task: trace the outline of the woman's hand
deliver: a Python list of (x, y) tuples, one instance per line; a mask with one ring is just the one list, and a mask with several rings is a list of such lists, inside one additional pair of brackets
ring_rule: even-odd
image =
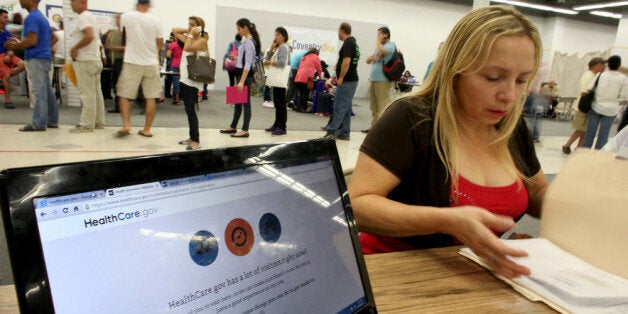
[(481, 208), (470, 206), (462, 206), (449, 208), (452, 212), (452, 220), (450, 225), (446, 227), (446, 232), (459, 240), (469, 247), (473, 252), (484, 260), (487, 265), (497, 272), (509, 278), (513, 278), (523, 275), (530, 275), (530, 270), (526, 267), (518, 264), (511, 260), (508, 256), (519, 257), (527, 256), (527, 252), (510, 248), (503, 243), (492, 231), (504, 232), (511, 228), (514, 224), (512, 218), (493, 214)]
[(237, 89), (239, 93), (240, 92), (243, 90), (244, 82), (240, 81), (237, 85)]

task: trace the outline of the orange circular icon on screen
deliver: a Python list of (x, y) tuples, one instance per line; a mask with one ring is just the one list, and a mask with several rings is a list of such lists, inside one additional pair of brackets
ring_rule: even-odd
[(225, 231), (225, 239), (227, 247), (234, 255), (239, 256), (243, 256), (249, 253), (253, 247), (254, 241), (254, 234), (251, 226), (248, 222), (240, 218), (236, 218), (231, 221), (228, 224)]

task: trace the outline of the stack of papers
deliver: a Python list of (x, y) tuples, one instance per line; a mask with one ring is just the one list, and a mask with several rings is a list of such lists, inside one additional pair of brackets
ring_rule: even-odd
[[(628, 313), (628, 280), (601, 270), (564, 251), (546, 239), (536, 238), (537, 239), (514, 240), (502, 240), (510, 247), (526, 251), (529, 256), (518, 258), (511, 258), (516, 262), (527, 267), (532, 271), (530, 276), (524, 276), (514, 279), (509, 279), (500, 275), (495, 275), (509, 284), (516, 290), (531, 300), (544, 302), (556, 310), (563, 313)], [(489, 268), (483, 261), (468, 248), (462, 248), (459, 253), (488, 269)]]

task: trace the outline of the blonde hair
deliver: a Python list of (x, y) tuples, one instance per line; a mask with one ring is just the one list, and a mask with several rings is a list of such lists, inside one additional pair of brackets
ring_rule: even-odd
[[(505, 36), (525, 35), (529, 37), (534, 43), (535, 56), (533, 71), (530, 75), (525, 90), (529, 90), (530, 82), (535, 75), (542, 57), (542, 47), (540, 35), (537, 29), (531, 22), (515, 9), (508, 6), (499, 5), (486, 7), (474, 10), (465, 15), (455, 26), (440, 50), (429, 75), (421, 88), (409, 97), (421, 97), (431, 104), (434, 111), (434, 127), (433, 140), (439, 157), (444, 164), (448, 175), (457, 190), (458, 168), (458, 148), (459, 132), (457, 126), (456, 113), (459, 108), (455, 93), (455, 82), (458, 76), (464, 73), (479, 71), (488, 61), (489, 53), (496, 41)], [(528, 179), (518, 171), (508, 149), (508, 144), (515, 128), (520, 118), (527, 92), (523, 96), (516, 105), (496, 126), (498, 134), (497, 138), (489, 144), (489, 149), (505, 170), (514, 177), (520, 177), (524, 180)]]

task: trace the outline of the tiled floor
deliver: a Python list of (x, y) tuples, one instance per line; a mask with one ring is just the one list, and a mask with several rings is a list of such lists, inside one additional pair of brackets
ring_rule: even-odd
[[(59, 129), (50, 129), (45, 132), (34, 132), (30, 133), (18, 132), (15, 125), (0, 125), (0, 169), (38, 165), (124, 157), (157, 154), (184, 151), (185, 147), (177, 144), (179, 140), (187, 138), (187, 128), (153, 128), (154, 137), (147, 138), (134, 134), (118, 139), (115, 135), (118, 127), (110, 127), (90, 133), (70, 135), (67, 131), (71, 126), (63, 126)], [(225, 135), (219, 134), (217, 129), (201, 129), (201, 136), (203, 149), (244, 145), (249, 145), (306, 140), (320, 137), (323, 133), (316, 131), (290, 131), (287, 136), (274, 137), (260, 130), (251, 130), (251, 138), (237, 139)], [(567, 156), (562, 154), (560, 148), (567, 138), (559, 136), (542, 137), (542, 143), (536, 145), (537, 153), (543, 169), (546, 174), (554, 174), (558, 172)], [(353, 168), (358, 154), (358, 150), (364, 138), (364, 134), (357, 132), (352, 132), (350, 141), (337, 141), (337, 145), (345, 172)]]
[[(38, 165), (126, 157), (185, 151), (185, 146), (178, 145), (178, 141), (188, 138), (187, 128), (152, 128), (153, 138), (142, 137), (134, 133), (123, 138), (119, 138), (115, 136), (118, 127), (109, 127), (89, 133), (77, 134), (68, 134), (69, 126), (62, 126), (58, 129), (49, 129), (45, 132), (18, 132), (16, 125), (6, 125), (0, 125), (0, 169)], [(291, 131), (285, 136), (274, 137), (269, 134), (259, 130), (250, 130), (251, 137), (242, 139), (232, 138), (228, 135), (219, 134), (218, 129), (201, 129), (202, 149), (283, 142), (307, 140), (321, 137), (325, 133), (318, 131)], [(364, 138), (364, 134), (359, 132), (353, 132), (350, 141), (338, 141), (337, 145), (341, 158), (343, 169), (350, 170), (354, 165), (357, 158), (359, 147)]]

